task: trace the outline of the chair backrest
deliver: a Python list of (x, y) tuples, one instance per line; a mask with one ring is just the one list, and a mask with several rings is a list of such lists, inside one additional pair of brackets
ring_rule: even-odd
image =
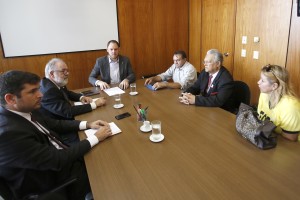
[(242, 81), (234, 81), (234, 90), (233, 94), (234, 104), (235, 112), (234, 110), (235, 115), (237, 113), (241, 102), (245, 103), (245, 104), (249, 105), (250, 103), (251, 94), (249, 86), (244, 82)]

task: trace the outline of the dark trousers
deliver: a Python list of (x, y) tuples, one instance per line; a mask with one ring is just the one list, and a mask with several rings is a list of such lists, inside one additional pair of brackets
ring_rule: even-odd
[(77, 179), (76, 181), (67, 186), (66, 187), (64, 191), (67, 195), (67, 199), (74, 200), (84, 200), (87, 193), (91, 192), (91, 190), (87, 173), (84, 161), (82, 160), (77, 161), (72, 164), (68, 167), (64, 168), (63, 170), (59, 172), (58, 179), (61, 183), (63, 183), (67, 180), (68, 180), (72, 177), (76, 177)]

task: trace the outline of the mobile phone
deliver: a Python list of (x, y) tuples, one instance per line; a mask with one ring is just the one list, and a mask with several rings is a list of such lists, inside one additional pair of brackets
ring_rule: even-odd
[(147, 84), (146, 87), (151, 90), (154, 91), (155, 91), (155, 90), (151, 84)]
[(119, 120), (130, 116), (132, 115), (128, 112), (124, 112), (126, 113), (120, 114), (115, 116), (116, 119)]
[(98, 91), (91, 90), (88, 90), (80, 92), (82, 95), (86, 96), (90, 96), (95, 95), (101, 93)]

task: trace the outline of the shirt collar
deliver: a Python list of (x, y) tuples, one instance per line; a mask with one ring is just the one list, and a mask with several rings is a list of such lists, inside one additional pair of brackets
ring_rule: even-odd
[(115, 61), (113, 61), (108, 55), (109, 63), (119, 63), (119, 56), (118, 59)]
[(6, 109), (8, 110), (23, 117), (30, 121), (31, 121), (31, 113), (27, 113), (15, 111), (14, 110)]
[[(220, 70), (218, 71), (213, 74), (212, 75), (212, 79), (214, 79), (216, 77)], [(211, 75), (210, 73), (209, 76)]]

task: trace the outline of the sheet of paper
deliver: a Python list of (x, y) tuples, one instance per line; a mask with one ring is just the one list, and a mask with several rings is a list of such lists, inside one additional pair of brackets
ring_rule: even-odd
[[(82, 105), (84, 104), (81, 102), (74, 102), (74, 104), (75, 106)], [(100, 98), (94, 98), (93, 101), (94, 102), (98, 99)]]
[(112, 96), (118, 94), (122, 94), (126, 92), (118, 87), (114, 87), (112, 88), (111, 88), (103, 90), (103, 91), (107, 93), (107, 95)]
[[(112, 135), (114, 135), (122, 132), (117, 125), (113, 122), (109, 123), (109, 124), (112, 131)], [(88, 138), (90, 135), (94, 135), (96, 133), (97, 129), (87, 129), (89, 130), (85, 130), (85, 133)]]

